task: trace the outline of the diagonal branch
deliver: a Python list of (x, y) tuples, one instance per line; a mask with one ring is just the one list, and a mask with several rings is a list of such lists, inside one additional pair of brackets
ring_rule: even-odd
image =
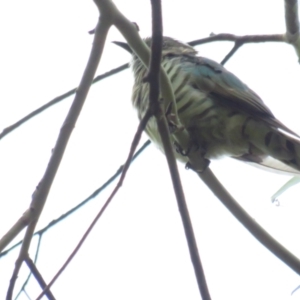
[[(3, 130), (0, 135), (0, 140), (8, 134), (16, 129), (24, 123), (32, 118), (50, 107), (75, 94), (78, 88), (74, 88), (63, 94), (55, 98), (44, 105), (33, 111), (15, 123), (3, 129)], [(109, 71), (99, 75), (93, 79), (92, 84), (93, 84), (103, 79), (113, 75), (122, 71), (128, 68), (129, 64), (127, 63), (120, 66)]]
[(235, 42), (235, 43), (233, 47), (230, 51), (224, 58), (221, 62), (220, 64), (223, 65), (225, 65), (228, 60), (232, 57), (243, 44), (239, 42)]
[[(31, 272), (34, 276), (37, 281), (42, 289), (44, 289), (47, 285), (42, 276), (38, 270), (35, 264), (28, 255), (25, 259), (25, 261), (27, 265)], [(45, 292), (45, 296), (50, 300), (55, 300), (55, 298), (50, 290), (48, 290)]]
[(175, 194), (185, 233), (194, 270), (198, 285), (199, 290), (203, 300), (210, 300), (211, 298), (209, 292), (196, 241), (185, 198), (178, 170), (167, 123), (163, 108), (159, 101), (159, 79), (161, 59), (162, 43), (162, 19), (161, 4), (160, 0), (151, 0), (152, 8), (152, 34), (151, 57), (149, 65), (149, 70), (145, 81), (149, 81), (149, 95), (150, 107), (154, 114), (158, 126), (158, 130), (162, 141), (164, 150), (168, 164)]
[(90, 225), (71, 254), (63, 265), (53, 278), (49, 283), (43, 290), (36, 300), (40, 300), (43, 296), (50, 288), (75, 256), (81, 247), (91, 231), (110, 203), (122, 185), (132, 160), (133, 155), (139, 142), (144, 129), (148, 121), (152, 115), (149, 109), (143, 118), (140, 123), (137, 131), (132, 142), (129, 154), (124, 166), (121, 176), (116, 186), (111, 194), (103, 206)]
[(34, 230), (47, 198), (48, 194), (64, 153), (71, 134), (82, 108), (97, 68), (99, 60), (100, 60), (107, 34), (111, 24), (109, 20), (106, 16), (102, 16), (101, 21), (103, 21), (98, 23), (94, 40), (94, 43), (89, 60), (78, 89), (75, 98), (63, 125), (60, 132), (51, 157), (44, 175), (34, 193), (32, 197), (32, 201), (28, 210), (23, 214), (30, 221), (27, 229), (25, 235), (15, 267), (9, 286), (6, 299), (11, 300), (16, 280), (24, 259), (26, 258)]
[[(121, 174), (124, 169), (124, 165), (123, 165), (119, 167), (119, 168), (115, 173), (115, 174), (108, 179), (105, 183), (84, 200), (74, 207), (72, 208), (56, 219), (51, 221), (48, 225), (37, 231), (32, 235), (40, 235), (40, 236), (48, 230), (78, 210), (94, 198), (107, 187)], [(131, 163), (151, 144), (150, 140), (147, 140), (136, 152), (133, 157), (131, 161)], [(23, 239), (12, 246), (8, 249), (0, 253), (0, 259), (4, 256), (6, 255), (12, 250), (23, 243)]]
[[(26, 287), (29, 281), (32, 274), (32, 272), (30, 272), (27, 278), (23, 284), (20, 290), (14, 299), (15, 300), (17, 300), (21, 294), (21, 293), (25, 291), (25, 287)], [(42, 237), (42, 234), (39, 234), (38, 239), (38, 240), (35, 256), (34, 260), (34, 264), (38, 263), (37, 262), (38, 257), (40, 249)]]
[(300, 275), (300, 260), (279, 243), (254, 220), (238, 203), (227, 191), (218, 180), (209, 168), (203, 173), (196, 172), (199, 176), (215, 195), (226, 207), (238, 220), (254, 237), (270, 251), (287, 265), (298, 274)]

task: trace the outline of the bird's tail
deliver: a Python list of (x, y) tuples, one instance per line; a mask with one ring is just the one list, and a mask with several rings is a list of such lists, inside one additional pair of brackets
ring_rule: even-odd
[[(261, 161), (258, 163), (267, 167), (284, 171), (300, 174), (300, 138), (296, 134), (292, 134), (282, 129), (279, 129), (264, 123), (265, 122), (258, 122), (253, 120), (252, 126), (247, 127), (250, 129), (248, 133), (247, 132), (250, 143), (254, 146), (253, 149), (257, 149), (262, 152), (263, 155), (260, 155)], [(276, 160), (282, 163), (275, 163)], [(273, 158), (273, 160), (269, 158)]]

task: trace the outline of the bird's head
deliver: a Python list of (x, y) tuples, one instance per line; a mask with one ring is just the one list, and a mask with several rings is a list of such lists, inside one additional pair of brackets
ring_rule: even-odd
[[(191, 46), (174, 39), (169, 37), (163, 37), (162, 53), (162, 57), (171, 56), (192, 55), (196, 55), (197, 51)], [(132, 54), (132, 60), (131, 65), (133, 70), (135, 74), (140, 73), (141, 70), (146, 70), (144, 66), (141, 62), (138, 57), (127, 43), (123, 42), (115, 41), (112, 43), (114, 43), (124, 49), (131, 54)], [(151, 44), (152, 38), (150, 37), (144, 39), (144, 42), (151, 48)]]
[[(197, 52), (193, 47), (189, 45), (169, 37), (163, 37), (162, 51), (162, 55), (165, 56), (170, 54), (177, 55), (192, 54), (196, 54)], [(133, 57), (137, 57), (136, 56), (134, 52), (128, 44), (124, 42), (115, 41), (112, 43), (114, 43), (127, 51), (133, 55)], [(144, 39), (144, 41), (150, 48), (152, 39), (153, 38), (149, 37)]]

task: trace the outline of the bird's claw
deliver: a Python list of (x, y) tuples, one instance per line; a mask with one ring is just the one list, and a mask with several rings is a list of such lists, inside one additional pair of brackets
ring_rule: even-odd
[(186, 170), (191, 169), (198, 173), (202, 173), (208, 168), (210, 164), (210, 160), (203, 157), (201, 158), (196, 160), (198, 163), (195, 164), (195, 160), (192, 164), (190, 161), (186, 163), (185, 168), (188, 169)]
[(167, 107), (166, 109), (165, 116), (167, 120), (169, 128), (170, 133), (173, 134), (173, 133), (179, 131), (181, 131), (185, 128), (180, 124), (178, 124), (178, 120), (176, 114), (172, 113), (172, 110), (173, 102), (170, 102)]
[(176, 142), (174, 142), (174, 144), (176, 152), (183, 156), (187, 156), (189, 158), (189, 162), (185, 165), (186, 169), (191, 169), (197, 172), (201, 173), (205, 171), (209, 165), (211, 161), (205, 158), (205, 154), (206, 152), (204, 148), (199, 146), (198, 144), (194, 143), (189, 147), (185, 150)]

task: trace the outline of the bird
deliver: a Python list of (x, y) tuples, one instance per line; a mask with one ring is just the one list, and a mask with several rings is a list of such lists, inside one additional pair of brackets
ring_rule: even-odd
[[(226, 156), (258, 166), (265, 167), (270, 170), (281, 171), (300, 175), (300, 137), (276, 118), (259, 96), (236, 76), (220, 64), (208, 58), (199, 56), (195, 48), (187, 44), (169, 37), (163, 37), (161, 64), (170, 80), (174, 93), (178, 116), (181, 123), (188, 132), (191, 140), (191, 144), (201, 147), (203, 158), (210, 162), (211, 160)], [(131, 66), (134, 77), (134, 81), (132, 93), (132, 104), (136, 108), (139, 119), (143, 118), (149, 106), (149, 83), (144, 80), (148, 70), (128, 44), (123, 42), (113, 42), (128, 51), (132, 54)], [(150, 138), (159, 148), (163, 149), (155, 118), (151, 118), (144, 129)], [(186, 163), (188, 158), (178, 151), (175, 158)], [(147, 37), (144, 41), (150, 48), (152, 39)]]

